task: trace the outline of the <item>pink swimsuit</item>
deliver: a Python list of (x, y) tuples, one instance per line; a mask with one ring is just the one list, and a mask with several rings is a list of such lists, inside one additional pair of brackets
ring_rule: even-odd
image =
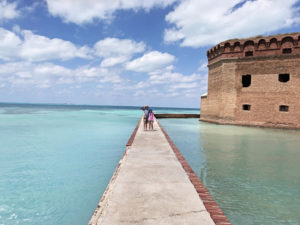
[(154, 119), (154, 114), (153, 113), (149, 113), (148, 120), (149, 121), (153, 121)]

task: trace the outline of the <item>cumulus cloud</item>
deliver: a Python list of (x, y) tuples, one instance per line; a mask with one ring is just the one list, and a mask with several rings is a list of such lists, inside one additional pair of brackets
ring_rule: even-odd
[(34, 72), (34, 66), (32, 63), (28, 62), (16, 62), (14, 63), (0, 64), (0, 76), (5, 83), (8, 84), (13, 87), (30, 87), (45, 88), (50, 87), (50, 81), (48, 76), (44, 76), (44, 74), (39, 74), (38, 72)]
[(9, 3), (5, 0), (0, 0), (0, 22), (4, 20), (11, 19), (13, 19), (19, 16), (20, 13), (17, 9), (17, 2)]
[(200, 79), (200, 78), (199, 74), (193, 74), (188, 76), (180, 73), (170, 72), (164, 72), (166, 73), (158, 74), (151, 74), (149, 80), (152, 84), (156, 84), (175, 83), (182, 83), (193, 82)]
[(198, 84), (195, 82), (191, 83), (182, 83), (176, 84), (171, 87), (174, 89), (189, 89), (198, 87)]
[(100, 56), (100, 57), (104, 58), (101, 64), (102, 67), (109, 67), (126, 62), (130, 60), (134, 54), (144, 52), (146, 47), (144, 43), (142, 42), (136, 42), (132, 40), (128, 39), (106, 38), (106, 39), (98, 41), (94, 46), (95, 51), (96, 55)]
[(33, 61), (42, 61), (46, 60), (59, 59), (66, 60), (78, 57), (79, 58), (90, 58), (89, 54), (90, 52), (89, 48), (85, 46), (81, 47), (77, 47), (71, 42), (56, 38), (51, 39), (47, 37), (39, 35), (34, 34), (30, 31), (24, 31), (24, 41), (21, 48), (20, 55), (21, 58), (26, 59)]
[(22, 61), (18, 62), (12, 62), (8, 63), (0, 64), (0, 79), (2, 84), (7, 84), (14, 87), (19, 86), (26, 87), (47, 88), (63, 84), (72, 84), (76, 87), (79, 84), (90, 82), (94, 84), (99, 83), (106, 83), (113, 84), (120, 83), (122, 80), (118, 73), (104, 69), (99, 67), (95, 67), (83, 66), (73, 69), (47, 62), (48, 63), (37, 63), (26, 61)]
[(236, 0), (225, 0), (216, 2), (208, 0), (184, 0), (171, 12), (166, 16), (166, 20), (173, 26), (165, 30), (164, 39), (167, 42), (179, 42), (181, 46), (197, 47), (216, 44), (217, 43), (232, 38), (242, 38), (275, 31), (279, 29), (291, 26), (300, 22), (298, 8), (294, 7), (297, 0), (256, 0), (252, 1)]
[(11, 32), (10, 31), (0, 27), (0, 59), (7, 61), (25, 60), (35, 62), (53, 60), (57, 59), (62, 60), (70, 60), (75, 58), (90, 59), (97, 57), (102, 58), (101, 67), (112, 67), (130, 61), (135, 54), (144, 52), (147, 46), (142, 42), (136, 42), (129, 39), (107, 38), (99, 41), (91, 48), (87, 46), (78, 46), (69, 41), (57, 38), (49, 38), (45, 36), (35, 34), (29, 30), (22, 30), (19, 26), (14, 26)]
[[(159, 90), (159, 94), (164, 97), (174, 97), (181, 96), (179, 97), (199, 98), (200, 95), (206, 91), (207, 87), (207, 74), (199, 73), (200, 71), (196, 73), (190, 75), (186, 75), (172, 71), (176, 68), (172, 65), (161, 69), (154, 71), (148, 73), (149, 77), (147, 80), (138, 82), (134, 87), (136, 91), (134, 96), (139, 96), (144, 95), (140, 92), (142, 92), (148, 96), (148, 90)], [(143, 91), (139, 90), (143, 89)]]
[(57, 59), (64, 60), (68, 60), (74, 58), (91, 58), (91, 50), (86, 46), (79, 47), (75, 45), (71, 42), (56, 38), (51, 39), (45, 36), (37, 35), (32, 32), (28, 30), (21, 31), (18, 27), (14, 27), (14, 32), (5, 29), (0, 27), (0, 58), (7, 61), (12, 60), (19, 60), (17, 59), (32, 61), (41, 61)]
[(9, 60), (18, 56), (22, 42), (22, 41), (16, 34), (12, 32), (7, 30), (0, 27), (0, 59), (7, 60)]
[[(37, 75), (44, 76), (53, 76), (66, 77), (70, 77), (73, 75), (73, 71), (72, 70), (62, 66), (51, 63), (46, 63), (34, 65), (31, 63), (26, 62), (25, 65), (27, 65), (27, 72), (30, 73)], [(24, 63), (19, 63), (19, 65), (23, 65)], [(18, 63), (14, 64), (17, 65), (18, 65)]]
[(135, 59), (127, 64), (126, 67), (127, 70), (138, 72), (146, 72), (146, 73), (155, 71), (164, 68), (169, 65), (173, 63), (175, 61), (175, 57), (172, 55), (168, 53), (164, 53), (156, 51), (151, 51), (151, 52), (144, 54), (142, 57)]
[(78, 24), (90, 23), (97, 19), (111, 19), (111, 18), (116, 10), (130, 10), (128, 9), (137, 10), (143, 9), (145, 10), (149, 10), (154, 7), (165, 7), (173, 3), (178, 0), (115, 0), (111, 1), (103, 0), (63, 0), (65, 1), (57, 0), (46, 0), (49, 12), (54, 16), (60, 17), (66, 22), (72, 22)]

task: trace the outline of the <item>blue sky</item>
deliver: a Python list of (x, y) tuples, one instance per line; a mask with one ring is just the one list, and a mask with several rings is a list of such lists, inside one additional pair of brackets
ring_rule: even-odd
[(243, 38), (256, 35), (267, 35), (279, 33), (299, 32), (299, 1), (295, 0), (224, 0), (220, 1), (202, 0), (48, 0), (0, 0), (0, 102), (59, 103), (108, 105), (140, 105), (190, 107), (200, 107), (200, 96), (207, 90), (207, 64), (206, 51), (219, 42), (232, 38)]

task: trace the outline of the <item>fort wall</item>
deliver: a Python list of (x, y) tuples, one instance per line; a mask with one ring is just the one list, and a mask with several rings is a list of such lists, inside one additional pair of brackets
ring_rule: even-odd
[(300, 33), (291, 35), (278, 35), (274, 37), (257, 38), (224, 42), (218, 45), (207, 52), (209, 72), (208, 81), (208, 91), (207, 95), (201, 97), (201, 120), (225, 124), (235, 124), (273, 127), (300, 128), (300, 38)]

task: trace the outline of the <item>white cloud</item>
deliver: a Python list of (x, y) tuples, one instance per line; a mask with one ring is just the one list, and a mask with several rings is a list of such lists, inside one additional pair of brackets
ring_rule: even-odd
[(97, 83), (108, 84), (114, 84), (123, 82), (118, 73), (111, 71), (98, 67), (92, 67), (84, 66), (73, 69), (51, 63), (36, 63), (25, 61), (19, 62), (13, 62), (2, 64), (0, 64), (0, 79), (2, 83), (9, 84), (14, 87), (20, 86), (24, 87), (28, 87), (47, 88), (63, 84), (73, 84), (76, 88), (80, 84), (90, 82), (96, 85)]
[(173, 63), (175, 61), (175, 57), (174, 56), (167, 53), (162, 53), (157, 51), (153, 51), (143, 55), (143, 56), (134, 60), (130, 62), (126, 65), (126, 69), (129, 70), (137, 72), (151, 72), (164, 68), (169, 65)]
[(109, 67), (126, 62), (130, 60), (134, 54), (144, 52), (146, 47), (144, 43), (142, 42), (138, 42), (138, 43), (132, 40), (127, 39), (107, 38), (106, 39), (98, 41), (94, 46), (95, 52), (95, 54), (103, 58), (105, 58), (104, 59), (101, 64), (102, 67)]
[(82, 67), (77, 68), (74, 72), (75, 77), (77, 82), (81, 83), (86, 82), (98, 82), (102, 84), (107, 83), (117, 83), (121, 82), (121, 77), (120, 79), (119, 71), (115, 71), (112, 69), (109, 70), (105, 68), (97, 67), (82, 66)]
[(235, 0), (225, 0), (216, 2), (208, 0), (183, 0), (175, 9), (166, 16), (166, 21), (175, 26), (165, 30), (164, 40), (167, 42), (179, 42), (181, 46), (199, 47), (200, 46), (212, 45), (231, 38), (242, 38), (275, 31), (279, 29), (291, 26), (299, 22), (300, 18), (296, 8), (293, 6), (298, 0), (257, 0), (253, 1)]
[(189, 89), (198, 87), (198, 84), (195, 82), (191, 83), (181, 83), (170, 86), (174, 89)]
[(42, 86), (48, 81), (45, 79), (40, 80), (38, 76), (34, 77), (32, 72), (31, 74), (31, 67), (30, 63), (26, 62), (21, 62), (23, 63), (16, 63), (0, 64), (0, 76), (4, 82), (8, 85), (12, 87), (18, 87), (22, 86), (23, 87), (25, 86), (33, 88), (35, 87)]
[(62, 66), (56, 65), (52, 63), (44, 63), (42, 64), (38, 64), (35, 66), (32, 65), (34, 64), (30, 64), (33, 68), (32, 72), (35, 74), (38, 74), (42, 76), (58, 76), (63, 77), (61, 76), (68, 77), (72, 76), (73, 72), (72, 70)]
[(7, 60), (17, 57), (18, 54), (22, 43), (22, 41), (16, 34), (12, 32), (7, 30), (0, 27), (0, 59)]
[(66, 22), (72, 22), (78, 24), (90, 23), (97, 19), (112, 19), (113, 13), (117, 10), (130, 10), (128, 9), (137, 10), (143, 9), (145, 10), (149, 10), (154, 7), (165, 7), (173, 3), (178, 0), (114, 0), (110, 1), (106, 0), (62, 0), (46, 0), (49, 12), (54, 16), (60, 17)]
[(187, 97), (190, 99), (198, 99), (200, 95), (206, 91), (207, 87), (207, 74), (195, 73), (191, 75), (184, 75), (180, 73), (173, 72), (175, 66), (169, 66), (149, 73), (149, 77), (146, 81), (141, 81), (135, 84), (134, 89), (136, 91), (134, 95), (135, 96), (149, 95), (148, 90), (159, 90), (159, 94), (163, 97), (167, 98), (174, 97), (178, 97), (183, 98)]
[(24, 41), (20, 53), (20, 57), (32, 61), (42, 61), (56, 59), (66, 60), (78, 57), (79, 58), (90, 58), (89, 54), (90, 52), (89, 48), (85, 46), (81, 47), (77, 47), (71, 42), (56, 38), (51, 39), (47, 37), (39, 35), (34, 34), (30, 31), (23, 31), (24, 37)]
[(145, 44), (142, 42), (137, 43), (129, 39), (105, 38), (107, 39), (101, 40), (99, 41), (95, 44), (96, 54), (102, 57), (110, 57), (118, 55), (131, 55), (137, 53), (143, 52), (145, 49)]
[(208, 69), (206, 61), (205, 63), (202, 63), (199, 67), (197, 71), (202, 72), (208, 72)]
[(200, 75), (199, 74), (195, 74), (189, 75), (189, 76), (178, 73), (170, 72), (160, 74), (160, 73), (155, 74), (151, 74), (149, 80), (152, 84), (157, 84), (176, 83), (182, 83), (192, 82), (196, 81), (200, 79)]
[[(158, 89), (162, 97), (166, 99), (170, 100), (175, 97), (182, 100), (179, 101), (189, 102), (188, 101), (196, 102), (199, 101), (200, 96), (207, 91), (207, 83), (208, 79), (207, 72), (203, 69), (198, 69), (197, 72), (190, 75), (186, 75), (172, 71), (175, 69), (174, 66), (168, 66), (168, 67), (149, 73), (149, 77), (147, 80), (139, 82), (135, 85), (135, 96), (140, 96), (140, 89), (143, 92), (154, 89)], [(199, 67), (204, 68), (205, 63)], [(178, 104), (175, 100), (174, 105)]]
[(4, 20), (11, 19), (13, 19), (19, 16), (20, 12), (16, 9), (17, 7), (17, 2), (9, 3), (5, 0), (0, 0), (0, 22)]
[(126, 56), (114, 56), (116, 57), (111, 57), (103, 59), (100, 65), (102, 66), (100, 67), (111, 67), (116, 65), (121, 64), (128, 61), (130, 58)]
[(68, 60), (74, 58), (91, 58), (91, 50), (86, 46), (79, 47), (75, 45), (71, 42), (56, 38), (51, 39), (47, 37), (35, 34), (28, 30), (22, 31), (17, 26), (12, 29), (16, 32), (15, 33), (0, 27), (0, 58), (7, 61), (12, 60), (42, 61), (57, 59), (64, 60)]

